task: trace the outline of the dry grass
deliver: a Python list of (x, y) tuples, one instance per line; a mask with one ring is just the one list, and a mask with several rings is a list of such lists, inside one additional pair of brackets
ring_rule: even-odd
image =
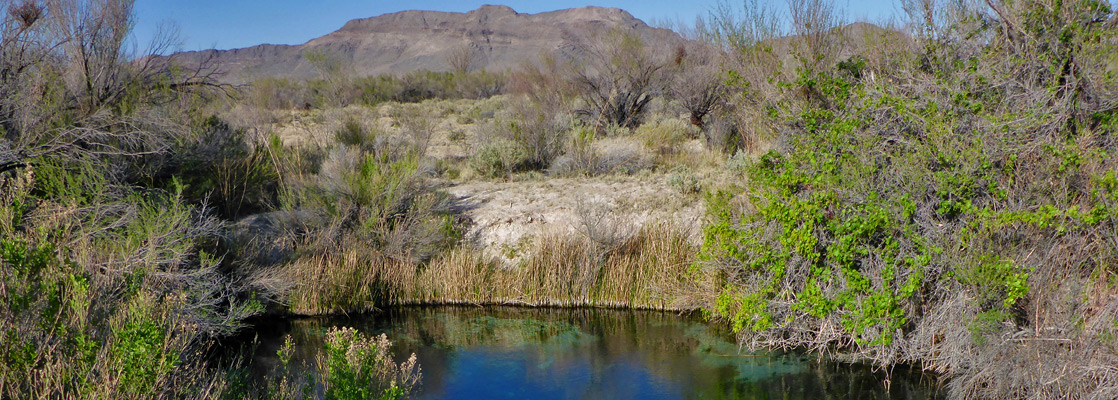
[(687, 299), (703, 281), (691, 268), (697, 249), (678, 228), (670, 226), (653, 226), (645, 228), (611, 248), (606, 248), (583, 236), (551, 236), (538, 239), (528, 257), (518, 265), (509, 267), (487, 260), (476, 250), (460, 247), (438, 256), (426, 265), (418, 266), (352, 247), (341, 252), (317, 255), (299, 260), (284, 268), (286, 279), (294, 282), (308, 282), (294, 288), (289, 297), (290, 312), (302, 314), (317, 314), (370, 309), (374, 307), (401, 304), (501, 304), (510, 305), (623, 307), (674, 310), (693, 308), (694, 304)]

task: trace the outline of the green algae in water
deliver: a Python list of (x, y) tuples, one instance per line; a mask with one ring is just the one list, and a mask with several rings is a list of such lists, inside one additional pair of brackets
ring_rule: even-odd
[(739, 372), (735, 379), (745, 381), (756, 381), (782, 375), (807, 373), (810, 367), (800, 356), (791, 353), (757, 352), (746, 352), (738, 344), (727, 341), (725, 335), (714, 332), (710, 326), (703, 324), (693, 323), (683, 328), (685, 336), (696, 340), (698, 344), (692, 353), (703, 365), (715, 368), (729, 367)]

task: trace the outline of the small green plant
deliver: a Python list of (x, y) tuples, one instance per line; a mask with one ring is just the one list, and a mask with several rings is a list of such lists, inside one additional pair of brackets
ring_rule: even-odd
[(135, 320), (127, 322), (116, 336), (116, 342), (112, 348), (115, 364), (119, 366), (122, 375), (119, 384), (122, 391), (126, 393), (146, 396), (155, 392), (157, 383), (171, 371), (179, 363), (179, 354), (173, 351), (169, 351), (166, 334), (166, 328), (145, 316), (137, 316)]
[(673, 169), (668, 179), (668, 185), (680, 193), (689, 195), (693, 194), (697, 194), (702, 191), (702, 187), (700, 179), (690, 169), (685, 166), (680, 166)]
[(971, 333), (973, 343), (978, 346), (984, 346), (988, 341), (988, 336), (999, 332), (1004, 321), (1012, 317), (1010, 314), (1000, 310), (989, 310), (977, 314), (973, 320), (966, 326)]
[(363, 147), (371, 143), (375, 138), (359, 121), (351, 116), (348, 116), (343, 122), (341, 127), (334, 134), (335, 140), (340, 144), (348, 146)]
[(407, 361), (398, 365), (393, 362), (389, 350), (391, 344), (384, 334), (376, 337), (369, 337), (351, 328), (332, 328), (327, 333), (323, 351), (318, 358), (318, 362), (327, 399), (349, 400), (372, 399), (403, 399), (411, 392), (421, 377), (414, 353)]
[(727, 158), (725, 165), (728, 170), (736, 174), (744, 176), (750, 167), (751, 161), (747, 153), (741, 150), (739, 150)]
[(491, 178), (504, 177), (518, 170), (528, 162), (528, 152), (522, 147), (511, 141), (505, 140), (498, 140), (484, 145), (470, 158), (470, 166), (483, 177)]
[(454, 129), (449, 133), (448, 138), (452, 143), (458, 144), (462, 144), (466, 139), (466, 135), (464, 131), (460, 129)]
[(1013, 308), (1019, 301), (1027, 296), (1029, 289), (1028, 279), (1029, 269), (1019, 267), (1010, 260), (996, 259), (982, 261), (972, 268), (957, 270), (956, 277), (959, 281), (973, 288), (978, 296), (979, 301), (985, 309), (992, 309), (1008, 310)]
[(277, 356), (280, 362), (281, 367), (285, 368), (289, 367), (292, 358), (294, 354), (294, 341), (291, 335), (285, 335), (283, 344), (277, 352)]

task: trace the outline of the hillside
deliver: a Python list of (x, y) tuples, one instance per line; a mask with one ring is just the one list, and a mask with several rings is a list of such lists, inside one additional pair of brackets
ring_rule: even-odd
[(417, 70), (447, 71), (451, 69), (447, 59), (452, 53), (467, 46), (474, 61), (470, 68), (499, 71), (515, 67), (525, 60), (533, 59), (543, 52), (571, 53), (572, 41), (588, 32), (598, 32), (620, 27), (634, 29), (647, 41), (676, 41), (679, 35), (668, 30), (653, 28), (623, 10), (613, 8), (587, 7), (532, 14), (518, 13), (509, 7), (487, 5), (466, 13), (427, 11), (406, 11), (350, 21), (337, 31), (299, 45), (282, 45), (264, 44), (242, 49), (184, 52), (173, 55), (182, 65), (193, 66), (204, 60), (215, 61), (224, 73), (224, 80), (230, 82), (245, 82), (265, 77), (306, 79), (316, 77), (318, 73), (305, 56), (310, 51), (334, 57), (358, 76), (404, 73)]

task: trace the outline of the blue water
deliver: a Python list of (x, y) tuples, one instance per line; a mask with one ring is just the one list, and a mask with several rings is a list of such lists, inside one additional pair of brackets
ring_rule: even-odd
[(322, 334), (332, 326), (349, 326), (370, 334), (385, 333), (393, 343), (393, 353), (400, 361), (415, 353), (423, 374), (417, 397), (423, 399), (756, 399), (923, 399), (944, 397), (934, 378), (901, 368), (893, 369), (889, 391), (884, 387), (885, 373), (863, 366), (835, 363), (796, 353), (752, 353), (740, 348), (729, 334), (696, 318), (661, 312), (584, 309), (534, 309), (499, 307), (412, 307), (348, 318), (288, 320), (262, 330), (263, 337), (254, 362), (263, 368), (274, 362), (275, 352), (287, 333), (300, 344), (295, 357), (310, 361), (321, 346)]

